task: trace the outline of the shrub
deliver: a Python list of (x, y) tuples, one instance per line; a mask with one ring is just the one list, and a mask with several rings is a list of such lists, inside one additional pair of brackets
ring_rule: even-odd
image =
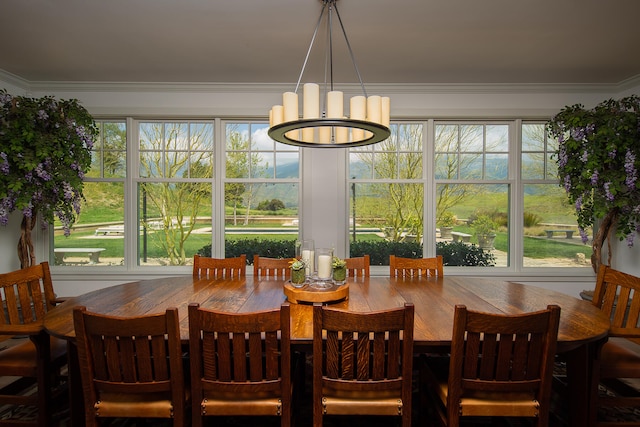
[(446, 266), (495, 266), (495, 257), (490, 251), (485, 251), (475, 244), (469, 244), (462, 242), (436, 242), (436, 253), (443, 256), (443, 264)]
[(525, 212), (523, 218), (525, 228), (526, 227), (534, 227), (538, 225), (541, 222), (542, 218), (538, 215), (534, 213)]
[[(254, 255), (276, 258), (295, 258), (295, 239), (289, 240), (266, 240), (255, 238), (253, 239), (228, 240), (225, 245), (225, 253), (227, 257), (235, 257), (246, 253), (248, 265), (252, 265)], [(404, 243), (389, 241), (357, 241), (351, 243), (350, 257), (357, 257), (369, 254), (371, 265), (389, 265), (389, 255), (410, 258), (421, 258), (423, 253), (422, 246), (419, 242)], [(443, 256), (444, 265), (451, 266), (495, 266), (495, 258), (492, 253), (484, 251), (476, 245), (466, 244), (462, 242), (437, 242), (436, 247), (436, 253)], [(211, 257), (211, 245), (207, 245), (196, 252), (202, 256)]]
[(370, 257), (370, 265), (389, 265), (389, 255), (394, 254), (392, 255), (409, 258), (421, 258), (423, 253), (422, 246), (419, 242), (374, 241), (358, 241), (350, 243), (350, 257), (359, 257), (368, 254)]
[[(251, 239), (227, 240), (225, 243), (225, 257), (236, 257), (246, 253), (247, 259), (247, 264), (253, 265), (253, 256), (256, 254), (260, 256), (275, 258), (291, 258), (295, 257), (295, 239), (287, 240), (269, 240), (255, 238)], [(197, 255), (211, 257), (211, 245), (207, 245), (197, 251)]]
[(265, 200), (259, 203), (257, 207), (258, 210), (273, 211), (281, 210), (286, 208), (285, 205), (281, 200), (277, 199), (273, 199), (271, 200)]

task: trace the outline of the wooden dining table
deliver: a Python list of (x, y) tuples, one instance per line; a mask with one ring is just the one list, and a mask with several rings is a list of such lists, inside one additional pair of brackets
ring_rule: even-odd
[[(334, 307), (355, 312), (377, 311), (400, 306), (411, 301), (415, 307), (414, 348), (416, 353), (446, 350), (451, 345), (454, 305), (465, 304), (469, 309), (494, 313), (516, 314), (544, 309), (550, 304), (557, 304), (562, 308), (558, 338), (558, 352), (566, 360), (570, 419), (571, 426), (587, 426), (592, 422), (588, 418), (591, 395), (593, 361), (599, 348), (606, 339), (610, 324), (609, 319), (590, 303), (556, 291), (501, 280), (463, 276), (450, 276), (422, 278), (395, 278), (378, 276), (367, 278), (348, 278), (348, 299), (329, 303)], [(184, 342), (188, 341), (188, 303), (197, 303), (206, 308), (235, 313), (260, 311), (279, 307), (287, 299), (284, 292), (285, 279), (247, 277), (235, 279), (195, 279), (191, 275), (138, 281), (101, 289), (68, 299), (46, 315), (45, 328), (50, 334), (73, 342), (75, 337), (72, 318), (73, 306), (85, 306), (89, 311), (118, 316), (132, 316), (163, 312), (167, 307), (177, 307), (179, 311), (181, 335)], [(291, 303), (292, 345), (308, 348), (312, 341), (312, 304)], [(74, 345), (69, 345), (71, 385), (79, 384), (72, 374), (75, 354)], [(73, 422), (80, 425), (82, 413)]]

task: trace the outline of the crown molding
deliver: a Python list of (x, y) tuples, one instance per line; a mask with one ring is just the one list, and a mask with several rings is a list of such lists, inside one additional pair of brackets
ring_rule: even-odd
[[(21, 88), (28, 92), (66, 91), (71, 92), (129, 92), (202, 93), (280, 93), (293, 90), (296, 84), (268, 83), (227, 83), (185, 82), (181, 83), (167, 82), (95, 82), (29, 81), (0, 69), (0, 80)], [(599, 83), (558, 83), (554, 84), (538, 83), (520, 83), (516, 84), (496, 83), (483, 84), (471, 83), (419, 83), (415, 84), (403, 83), (371, 83), (366, 85), (367, 92), (375, 93), (416, 94), (498, 94), (521, 93), (602, 93), (611, 94), (640, 87), (640, 74), (618, 83), (603, 84)], [(353, 83), (345, 84), (335, 83), (338, 88), (346, 93), (362, 94), (361, 84)]]

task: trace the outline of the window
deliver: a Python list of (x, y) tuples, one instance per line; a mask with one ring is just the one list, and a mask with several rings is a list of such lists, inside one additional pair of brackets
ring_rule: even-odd
[[(301, 188), (305, 174), (302, 157), (314, 167), (314, 151), (276, 143), (267, 136), (268, 124), (246, 120), (139, 120), (130, 118), (126, 120), (99, 120), (100, 136), (93, 149), (93, 162), (85, 183), (85, 198), (81, 214), (69, 237), (64, 237), (58, 226), (51, 232), (51, 260), (55, 267), (71, 272), (80, 268), (104, 268), (108, 271), (163, 269), (182, 273), (196, 253), (219, 257), (259, 253), (264, 256), (287, 257), (294, 255), (294, 241), (301, 235)], [(348, 212), (346, 248), (351, 257), (370, 253), (373, 266), (386, 264), (387, 260), (371, 246), (380, 242), (402, 256), (399, 251), (428, 256), (446, 252), (453, 244), (479, 247), (493, 258), (493, 269), (458, 259), (450, 261), (447, 268), (466, 272), (517, 273), (552, 268), (554, 276), (562, 268), (589, 270), (590, 246), (583, 244), (577, 231), (573, 206), (569, 206), (563, 189), (558, 183), (555, 158), (557, 142), (547, 138), (544, 121), (504, 120), (500, 121), (428, 120), (393, 122), (389, 139), (375, 145), (335, 151), (337, 159), (346, 159), (346, 194), (327, 187), (322, 200), (335, 199), (337, 212)]]
[[(441, 228), (436, 235), (439, 250), (445, 252), (447, 245), (456, 241), (475, 244), (485, 251), (494, 255), (494, 266), (505, 267), (509, 265), (509, 202), (513, 186), (509, 172), (510, 125), (504, 123), (435, 123), (434, 163), (436, 191), (435, 202), (436, 209), (435, 213), (436, 225), (447, 216), (454, 218), (453, 234), (445, 234)], [(474, 266), (456, 259), (448, 265)]]
[(53, 264), (60, 266), (109, 266), (122, 265), (124, 261), (124, 224), (126, 171), (127, 167), (126, 142), (127, 129), (124, 121), (97, 121), (100, 132), (97, 140), (93, 147), (91, 168), (87, 173), (84, 185), (85, 201), (82, 206), (80, 215), (69, 237), (65, 237), (60, 227), (55, 227), (53, 237)]
[(553, 157), (558, 146), (557, 141), (548, 139), (545, 130), (545, 123), (526, 123), (522, 123), (522, 145), (521, 176), (523, 183), (523, 229), (522, 238), (524, 267), (575, 267), (588, 266), (592, 247), (583, 244), (578, 232), (574, 208), (568, 202), (564, 189), (558, 185), (557, 166)]
[(224, 188), (224, 211), (225, 253), (230, 252), (228, 256), (236, 256), (242, 253), (250, 255), (257, 253), (263, 256), (288, 258), (295, 256), (295, 248), (294, 244), (299, 232), (299, 220), (298, 216), (300, 168), (299, 148), (275, 142), (267, 135), (268, 123), (228, 122), (225, 126), (225, 144), (226, 148)]
[(138, 178), (136, 184), (136, 193), (138, 197), (137, 222), (138, 246), (137, 257), (139, 265), (151, 266), (156, 265), (184, 265), (190, 263), (195, 253), (201, 248), (211, 242), (213, 178), (214, 171), (213, 152), (213, 122), (170, 121), (149, 121), (139, 123), (139, 149)]
[[(391, 136), (386, 140), (374, 145), (350, 149), (349, 170), (351, 195), (350, 200), (350, 256), (360, 256), (370, 252), (369, 242), (381, 241), (409, 244), (418, 249), (423, 239), (424, 219), (424, 178), (423, 125), (410, 123), (391, 124)], [(389, 262), (387, 257), (378, 258), (374, 257), (371, 261), (373, 265)]]

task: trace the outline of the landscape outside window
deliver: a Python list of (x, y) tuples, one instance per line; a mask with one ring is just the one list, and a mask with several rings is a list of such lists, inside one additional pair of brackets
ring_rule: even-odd
[[(233, 256), (237, 252), (285, 258), (293, 254), (293, 242), (299, 237), (299, 190), (304, 174), (298, 148), (273, 142), (267, 135), (268, 124), (250, 121), (131, 120), (98, 120), (101, 135), (93, 150), (93, 162), (85, 183), (85, 207), (69, 238), (56, 228), (51, 259), (64, 268), (96, 266), (155, 267), (189, 265), (195, 253), (213, 256)], [(546, 267), (587, 267), (591, 247), (582, 243), (577, 233), (575, 216), (558, 182), (554, 155), (558, 144), (544, 135), (545, 122), (511, 121), (432, 121), (392, 122), (390, 139), (374, 145), (346, 150), (348, 165), (349, 256), (371, 253), (373, 265), (387, 264), (379, 245), (386, 245), (397, 253), (405, 250), (415, 256), (449, 255), (463, 248), (468, 256), (450, 260), (449, 266), (486, 267), (520, 269)], [(131, 224), (125, 222), (130, 203), (135, 213)], [(483, 235), (496, 234), (491, 242), (486, 244)], [(219, 122), (223, 132), (213, 132)], [(132, 135), (127, 126), (136, 126)], [(215, 141), (219, 133), (225, 141)]]
[(267, 134), (268, 124), (245, 122), (230, 122), (225, 124), (225, 142), (226, 150), (224, 188), (224, 205), (225, 255), (236, 256), (244, 252), (251, 261), (254, 254), (275, 258), (293, 258), (295, 254), (295, 242), (299, 234), (299, 208), (300, 152), (299, 148), (275, 142)]
[[(53, 233), (53, 251), (51, 264), (56, 266), (103, 265), (122, 265), (124, 261), (124, 230), (125, 192), (127, 161), (126, 139), (127, 133), (125, 121), (110, 121), (96, 120), (99, 131), (99, 135), (92, 149), (92, 162), (90, 170), (85, 174), (84, 191), (85, 198), (81, 213), (73, 227), (70, 235), (65, 237), (61, 226), (56, 222)], [(102, 230), (113, 230), (112, 226), (123, 231), (118, 233), (107, 232)]]

